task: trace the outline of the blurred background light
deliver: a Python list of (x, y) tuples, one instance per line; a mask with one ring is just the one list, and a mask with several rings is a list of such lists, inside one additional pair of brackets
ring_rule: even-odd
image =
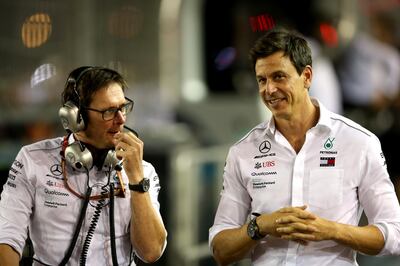
[(128, 39), (132, 38), (139, 33), (143, 26), (143, 15), (142, 11), (138, 8), (134, 6), (129, 5), (127, 6), (123, 6), (111, 13), (108, 22), (108, 29), (111, 35), (124, 39)]
[(47, 42), (51, 34), (52, 30), (52, 26), (51, 19), (49, 15), (45, 13), (38, 13), (31, 16), (26, 19), (22, 26), (21, 33), (22, 40), (24, 45), (28, 48), (35, 48), (40, 46)]
[(251, 26), (253, 32), (263, 31), (267, 31), (275, 27), (275, 22), (272, 16), (268, 14), (261, 14), (263, 15), (253, 16), (249, 17), (250, 26)]
[(52, 64), (47, 63), (40, 66), (35, 70), (31, 77), (31, 86), (32, 88), (39, 84), (40, 83), (56, 75), (56, 67)]
[(216, 57), (214, 62), (215, 62), (216, 69), (221, 71), (231, 66), (234, 61), (236, 57), (236, 49), (232, 47), (226, 47), (220, 51)]
[(320, 25), (319, 27), (322, 40), (327, 46), (332, 47), (337, 47), (338, 45), (338, 34), (336, 28), (331, 25), (327, 23), (320, 23)]
[(199, 102), (203, 100), (204, 100), (207, 95), (207, 88), (203, 81), (197, 80), (191, 79), (193, 80), (187, 80), (183, 86), (183, 88), (182, 95), (184, 99), (190, 102)]

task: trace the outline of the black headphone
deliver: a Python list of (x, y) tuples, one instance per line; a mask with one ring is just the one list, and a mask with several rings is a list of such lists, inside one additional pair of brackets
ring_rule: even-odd
[[(79, 82), (85, 74), (94, 69), (106, 69), (99, 67), (86, 66), (75, 69), (77, 70), (82, 69), (76, 75), (73, 70), (66, 81), (66, 87), (73, 83), (73, 90), (76, 96), (78, 106), (71, 100), (66, 102), (59, 110), (59, 115), (63, 127), (69, 134), (84, 130), (87, 125), (85, 122), (84, 116), (82, 113), (81, 99), (77, 89)], [(93, 157), (89, 149), (87, 149), (83, 143), (77, 140), (70, 144), (68, 144), (68, 137), (65, 137), (63, 144), (63, 148), (62, 155), (68, 163), (76, 169), (80, 169), (85, 168), (90, 170), (93, 166)], [(114, 168), (116, 170), (121, 170), (120, 160), (116, 157), (115, 150), (110, 149), (104, 159), (103, 166)], [(77, 76), (75, 79), (73, 75)]]

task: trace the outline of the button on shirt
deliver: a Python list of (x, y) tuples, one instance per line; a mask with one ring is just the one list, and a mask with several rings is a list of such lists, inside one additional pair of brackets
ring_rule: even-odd
[[(350, 120), (327, 110), (313, 98), (313, 104), (320, 107), (320, 117), (316, 126), (308, 130), (305, 142), (298, 155), (284, 136), (275, 127), (273, 119), (255, 127), (229, 150), (223, 176), (223, 186), (221, 197), (214, 224), (210, 229), (210, 243), (216, 234), (223, 230), (241, 227), (248, 219), (250, 213), (271, 213), (283, 207), (309, 205), (307, 210), (323, 218), (346, 224), (357, 225), (363, 210), (368, 218), (369, 224), (373, 224), (379, 228), (385, 238), (385, 246), (379, 255), (400, 254), (400, 207), (387, 171), (385, 160), (378, 138), (372, 133)], [(300, 265), (304, 266), (315, 265), (336, 265), (341, 266), (356, 265), (356, 251), (332, 241), (311, 242), (306, 246), (271, 236), (267, 236), (260, 241), (251, 254), (253, 265)]]
[[(83, 200), (77, 197), (66, 188), (64, 181), (60, 155), (62, 138), (56, 138), (35, 143), (22, 148), (10, 169), (9, 176), (1, 195), (0, 208), (0, 243), (11, 245), (21, 256), (28, 233), (34, 245), (35, 253), (35, 258), (49, 265), (58, 265), (63, 258), (71, 242), (82, 206)], [(101, 210), (98, 215), (95, 207), (99, 204), (99, 200), (90, 200), (75, 248), (67, 265), (78, 265), (84, 243), (87, 237), (89, 229), (98, 218), (87, 255), (87, 265), (112, 265), (109, 214), (109, 199), (105, 199), (101, 206)], [(129, 264), (133, 256), (129, 232), (131, 215), (130, 194), (128, 189), (125, 198), (116, 196), (114, 204), (115, 233), (116, 251), (119, 265), (135, 265), (135, 263)], [(143, 161), (144, 177), (149, 178), (151, 183), (149, 191), (153, 207), (161, 219), (157, 197), (160, 189), (159, 180), (154, 168), (151, 164)], [(87, 176), (85, 171), (74, 170), (70, 166), (66, 167), (69, 185), (83, 196), (87, 188)], [(102, 194), (102, 186), (108, 183), (105, 167), (100, 171), (94, 166), (89, 173), (89, 184), (92, 188), (92, 195)], [(113, 170), (110, 181), (117, 187), (121, 185)], [(122, 178), (127, 188), (128, 178), (122, 170)], [(34, 265), (42, 265), (35, 262)]]

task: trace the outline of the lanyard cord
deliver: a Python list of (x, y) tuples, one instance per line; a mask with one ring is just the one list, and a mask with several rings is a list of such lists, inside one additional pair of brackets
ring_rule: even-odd
[(82, 207), (78, 221), (72, 240), (68, 249), (63, 259), (59, 265), (61, 266), (66, 265), (71, 256), (73, 251), (76, 244), (77, 239), (85, 216), (89, 201), (92, 189), (91, 187), (88, 187)]
[[(95, 231), (97, 225), (100, 218), (101, 213), (102, 209), (105, 205), (104, 204), (106, 199), (104, 198), (103, 198), (98, 201), (96, 207), (95, 205), (95, 210), (88, 229), (85, 240), (84, 241), (81, 254), (80, 259), (79, 265), (83, 266), (87, 264), (86, 263), (88, 253), (92, 238), (93, 238)], [(107, 185), (103, 185), (105, 186), (102, 186), (102, 193), (107, 193), (106, 188)]]
[(114, 266), (118, 266), (117, 254), (116, 253), (115, 233), (115, 229), (114, 212), (114, 185), (112, 182), (110, 185), (110, 203), (109, 207), (110, 211), (109, 215), (110, 227), (110, 235), (111, 249), (112, 261)]
[[(73, 194), (79, 198), (84, 200), (78, 221), (72, 240), (68, 249), (63, 259), (59, 265), (64, 266), (69, 260), (75, 247), (77, 240), (87, 209), (90, 200), (99, 200), (98, 207), (104, 203), (104, 199), (110, 198), (110, 207), (109, 205), (110, 215), (109, 219), (110, 223), (110, 235), (111, 249), (112, 261), (114, 266), (118, 266), (118, 261), (116, 252), (115, 233), (114, 206), (114, 202), (115, 196), (125, 197), (125, 189), (124, 185), (120, 171), (116, 171), (116, 175), (120, 184), (120, 188), (115, 189), (114, 184), (110, 180), (111, 172), (109, 172), (109, 178), (108, 182), (110, 189), (109, 194), (104, 191), (99, 195), (91, 196), (92, 188), (88, 185), (89, 179), (87, 177), (87, 189), (85, 197), (71, 188), (68, 181), (64, 156), (64, 151), (66, 146), (68, 145), (67, 136), (65, 136), (63, 143), (62, 157), (61, 163), (63, 174), (65, 187)], [(86, 262), (86, 252), (81, 253), (81, 264)], [(91, 236), (88, 240), (87, 247), (90, 245)], [(89, 178), (89, 172), (87, 169), (87, 175)]]
[[(63, 175), (64, 184), (67, 189), (73, 194), (77, 197), (81, 199), (85, 199), (85, 196), (81, 194), (76, 191), (69, 185), (66, 166), (65, 157), (65, 153), (64, 155), (65, 150), (68, 145), (68, 139), (69, 135), (64, 137), (62, 144), (62, 151), (60, 152), (62, 159), (61, 158), (61, 163)], [(120, 184), (120, 187), (115, 189), (114, 194), (118, 197), (126, 197), (125, 185), (124, 184), (122, 176), (121, 171), (116, 171), (117, 176)], [(98, 195), (90, 196), (89, 200), (99, 200), (107, 198), (111, 197), (110, 196), (110, 192), (108, 193), (102, 193)], [(86, 170), (88, 175), (89, 170), (87, 168)], [(89, 177), (87, 181), (88, 183), (89, 181)], [(87, 186), (89, 186), (88, 184), (87, 182)]]
[[(84, 196), (80, 194), (76, 191), (69, 185), (68, 178), (66, 171), (66, 165), (65, 160), (66, 159), (62, 158), (61, 163), (63, 174), (64, 184), (67, 189), (73, 194), (77, 197), (81, 199), (85, 199), (85, 196)], [(126, 197), (125, 192), (125, 188), (121, 173), (120, 171), (116, 171), (117, 176), (121, 187), (115, 189), (115, 193), (113, 190), (113, 194), (120, 197)], [(107, 193), (103, 193), (98, 195), (90, 196), (89, 200), (99, 200), (109, 198), (111, 193)], [(88, 183), (86, 187), (89, 187)]]

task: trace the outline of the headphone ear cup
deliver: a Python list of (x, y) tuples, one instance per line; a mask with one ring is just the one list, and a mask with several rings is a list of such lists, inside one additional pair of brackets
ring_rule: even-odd
[(121, 163), (119, 159), (117, 158), (115, 150), (109, 150), (104, 160), (103, 166), (109, 167), (114, 169), (118, 171), (121, 171), (122, 169)]
[(85, 124), (79, 109), (73, 102), (69, 101), (68, 100), (59, 110), (59, 116), (64, 129), (67, 131), (72, 132), (74, 133), (85, 129)]
[(80, 143), (77, 141), (67, 146), (64, 152), (65, 156), (65, 159), (73, 168), (78, 169), (86, 168), (87, 169), (91, 169), (93, 165), (93, 158), (91, 152)]

